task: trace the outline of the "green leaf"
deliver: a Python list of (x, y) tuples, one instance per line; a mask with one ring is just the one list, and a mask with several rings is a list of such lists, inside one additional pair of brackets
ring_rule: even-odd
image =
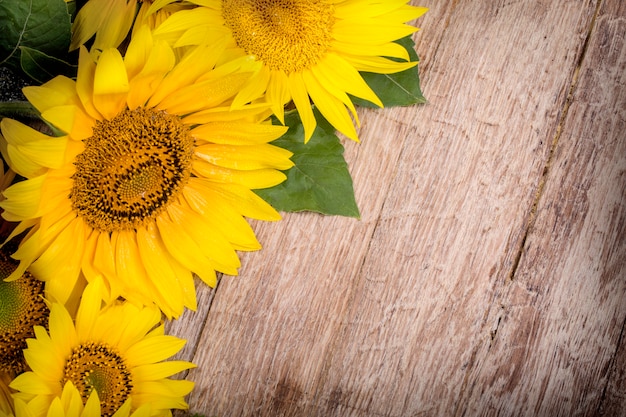
[(39, 112), (34, 108), (30, 102), (26, 101), (10, 101), (8, 102), (0, 102), (0, 119), (4, 117), (15, 118), (39, 118)]
[[(361, 74), (363, 78), (381, 100), (385, 107), (404, 106), (426, 103), (426, 99), (421, 92), (418, 65), (407, 70), (392, 74), (383, 74), (363, 72)], [(410, 57), (410, 61), (420, 61), (414, 49), (415, 44), (410, 36), (395, 41), (401, 45), (408, 51)], [(351, 97), (353, 102), (359, 106), (368, 107), (378, 107), (376, 105), (365, 100), (355, 97)]]
[(77, 67), (57, 58), (48, 55), (40, 51), (28, 47), (20, 47), (21, 53), (21, 57), (20, 61), (23, 72), (39, 83), (43, 83), (53, 78), (58, 75), (64, 75), (71, 78), (76, 76), (77, 71)]
[(293, 152), (292, 160), (295, 166), (285, 172), (287, 180), (281, 184), (268, 189), (254, 190), (257, 194), (278, 210), (289, 212), (312, 211), (327, 215), (340, 215), (350, 217), (359, 218), (360, 214), (355, 200), (352, 179), (348, 170), (347, 164), (343, 156), (344, 149), (335, 133), (335, 129), (316, 112), (318, 124), (310, 140), (305, 144), (302, 140), (304, 135), (303, 126), (296, 111), (285, 116), (285, 124), (290, 128), (282, 137), (272, 142), (275, 145)]
[(67, 57), (71, 33), (71, 25), (70, 16), (64, 0), (15, 0), (7, 1), (0, 1), (0, 22), (2, 22), (2, 30), (0, 30), (0, 65), (5, 65), (17, 71), (21, 70), (21, 58), (23, 47), (30, 48), (48, 56), (63, 59)]

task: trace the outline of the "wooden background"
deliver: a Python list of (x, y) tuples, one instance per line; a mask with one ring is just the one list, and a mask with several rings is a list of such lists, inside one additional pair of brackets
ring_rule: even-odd
[(253, 223), (264, 250), (242, 256), (243, 266), (238, 277), (224, 276), (216, 291), (199, 285), (199, 309), (168, 325), (169, 332), (190, 339), (181, 356), (199, 365), (186, 376), (197, 384), (189, 399), (190, 411), (215, 416), (625, 416), (626, 406), (626, 2), (619, 0), (506, 0), (413, 1), (431, 10), (415, 24), (423, 29), (415, 37), (427, 106), (362, 111), (361, 144), (344, 142), (362, 220), (306, 214), (286, 214), (279, 223)]

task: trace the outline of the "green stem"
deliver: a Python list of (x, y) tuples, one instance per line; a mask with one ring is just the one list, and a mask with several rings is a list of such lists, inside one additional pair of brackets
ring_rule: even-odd
[(0, 118), (5, 117), (18, 117), (39, 118), (39, 112), (27, 101), (10, 101), (8, 102), (0, 102)]

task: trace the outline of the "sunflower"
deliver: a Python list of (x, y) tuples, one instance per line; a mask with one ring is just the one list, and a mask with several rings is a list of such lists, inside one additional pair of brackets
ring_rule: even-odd
[(176, 46), (214, 42), (224, 37), (228, 40), (227, 58), (254, 55), (263, 65), (262, 70), (251, 79), (238, 98), (247, 101), (249, 93), (256, 94), (259, 89), (266, 92), (266, 97), (278, 119), (284, 121), (284, 105), (292, 99), (305, 127), (305, 142), (313, 134), (316, 122), (311, 106), (311, 101), (335, 128), (352, 139), (358, 140), (352, 117), (359, 124), (357, 113), (349, 95), (359, 97), (382, 107), (383, 103), (361, 77), (359, 71), (387, 74), (405, 70), (417, 64), (410, 61), (407, 51), (394, 41), (409, 35), (419, 29), (405, 23), (422, 15), (428, 9), (406, 5), (408, 0), (375, 1), (371, 0), (188, 0), (200, 6), (192, 10), (175, 13), (155, 30), (155, 37), (161, 37)]
[[(8, 253), (14, 249), (15, 241), (10, 241), (0, 249), (0, 376), (13, 377), (27, 369), (22, 350), (27, 346), (26, 340), (34, 336), (33, 325), (45, 326), (48, 320), (49, 310), (44, 299), (44, 283), (34, 278), (29, 272), (25, 272), (20, 278), (12, 281), (4, 281), (17, 267), (18, 263), (9, 257)], [(5, 220), (0, 223), (5, 224)]]
[[(160, 323), (161, 314), (157, 306), (139, 307), (128, 302), (117, 301), (102, 307), (102, 296), (105, 288), (102, 279), (96, 278), (85, 288), (74, 322), (66, 307), (59, 303), (52, 303), (49, 319), (49, 332), (40, 326), (35, 326), (35, 339), (29, 339), (24, 355), (31, 370), (18, 375), (9, 386), (16, 390), (15, 397), (26, 401), (35, 416), (45, 416), (57, 398), (64, 400), (64, 388), (68, 383), (74, 386), (86, 406), (95, 407), (88, 402), (99, 403), (102, 416), (112, 416), (129, 401), (132, 411), (149, 405), (152, 416), (168, 416), (171, 409), (186, 409), (187, 405), (183, 398), (193, 387), (193, 383), (185, 380), (171, 380), (169, 376), (193, 367), (192, 363), (184, 361), (164, 361), (183, 347), (185, 340), (164, 334), (164, 326)], [(93, 392), (97, 392), (98, 400), (91, 400)]]
[(156, 303), (168, 317), (178, 317), (185, 307), (196, 309), (193, 272), (210, 286), (216, 285), (216, 271), (236, 276), (240, 263), (236, 250), (251, 251), (261, 247), (245, 217), (278, 221), (279, 214), (251, 190), (279, 185), (286, 177), (281, 171), (292, 167), (291, 152), (267, 143), (283, 135), (287, 128), (265, 122), (271, 112), (266, 104), (252, 104), (231, 109), (232, 99), (259, 67), (249, 56), (216, 67), (215, 59), (224, 48), (216, 43), (191, 49), (179, 62), (164, 41), (154, 41), (146, 25), (132, 39), (124, 59), (116, 49), (103, 50), (96, 65), (85, 48), (81, 48), (77, 81), (60, 76), (41, 86), (24, 88), (24, 93), (47, 121), (68, 134), (54, 138), (7, 118), (0, 123), (6, 143), (0, 148), (13, 170), (27, 179), (4, 190), (5, 201), (0, 202), (6, 220), (19, 222), (14, 234), (28, 231), (13, 257), (21, 262), (9, 279), (28, 269), (36, 277), (47, 282), (46, 290), (56, 300), (64, 304), (81, 275), (89, 281), (103, 275), (109, 292), (107, 301), (121, 297), (140, 304)]
[(26, 271), (21, 278), (6, 283), (3, 278), (7, 276), (7, 272), (16, 268), (15, 262), (0, 250), (0, 373), (14, 376), (26, 369), (23, 353), (27, 339), (34, 336), (33, 326), (46, 324), (49, 312), (43, 297), (44, 289), (44, 283), (34, 278)]

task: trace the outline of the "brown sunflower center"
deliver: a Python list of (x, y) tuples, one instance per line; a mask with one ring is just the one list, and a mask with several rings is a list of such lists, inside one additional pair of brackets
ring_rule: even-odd
[(70, 197), (74, 208), (93, 229), (106, 232), (136, 228), (155, 218), (184, 187), (190, 177), (194, 144), (189, 128), (176, 116), (145, 108), (134, 110), (125, 110), (111, 120), (97, 122), (91, 137), (85, 140), (85, 150), (75, 159), (76, 171), (72, 178), (73, 186)]
[(84, 404), (93, 390), (97, 391), (100, 400), (102, 416), (111, 416), (121, 407), (131, 393), (133, 387), (131, 374), (121, 356), (105, 343), (88, 342), (75, 347), (65, 365), (62, 387), (67, 381), (71, 381), (80, 393)]
[(27, 273), (17, 280), (8, 282), (3, 280), (16, 268), (17, 263), (6, 255), (3, 249), (0, 253), (0, 370), (15, 373), (22, 373), (26, 368), (23, 351), (27, 347), (26, 339), (34, 337), (33, 326), (37, 325), (47, 327), (49, 311), (43, 299), (44, 283)]
[(332, 41), (332, 28), (334, 20), (334, 6), (320, 0), (222, 0), (222, 14), (226, 24), (231, 29), (235, 42), (248, 54), (254, 55), (272, 70), (282, 70), (286, 73), (299, 72), (316, 64), (327, 53)]

